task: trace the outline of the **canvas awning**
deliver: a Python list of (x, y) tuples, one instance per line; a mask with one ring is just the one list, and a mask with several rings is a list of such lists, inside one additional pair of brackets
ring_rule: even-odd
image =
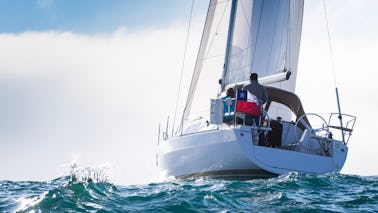
[[(276, 102), (284, 105), (291, 109), (292, 112), (296, 115), (296, 119), (298, 119), (303, 115), (305, 114), (303, 107), (299, 98), (296, 94), (278, 88), (266, 86), (269, 98), (267, 103), (265, 107), (265, 109), (267, 112), (272, 102)], [(304, 117), (304, 121), (308, 123), (310, 125), (309, 121), (308, 121), (307, 117)]]

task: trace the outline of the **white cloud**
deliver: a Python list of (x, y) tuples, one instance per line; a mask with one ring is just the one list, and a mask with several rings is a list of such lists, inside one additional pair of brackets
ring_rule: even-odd
[[(107, 162), (114, 165), (113, 178), (117, 183), (133, 183), (149, 180), (154, 165), (157, 137), (158, 123), (165, 120), (167, 115), (173, 113), (179, 75), (184, 47), (185, 29), (176, 25), (167, 29), (132, 32), (122, 29), (110, 34), (89, 36), (65, 32), (27, 32), (19, 34), (0, 34), (0, 41), (0, 86), (2, 91), (0, 95), (3, 103), (0, 107), (0, 117), (5, 118), (0, 120), (0, 142), (0, 161), (13, 163), (0, 165), (0, 175), (0, 179), (48, 179), (58, 177), (57, 168), (61, 165), (78, 159), (81, 164), (92, 165)], [(198, 42), (197, 38), (191, 41), (188, 67), (192, 68), (194, 56)], [(201, 34), (197, 26), (197, 35)]]

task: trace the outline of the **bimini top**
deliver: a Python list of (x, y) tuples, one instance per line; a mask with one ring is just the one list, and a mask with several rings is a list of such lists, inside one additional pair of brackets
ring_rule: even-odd
[[(297, 95), (291, 92), (277, 88), (268, 86), (266, 86), (269, 98), (264, 110), (268, 110), (272, 102), (275, 102), (280, 103), (290, 108), (292, 112), (296, 115), (296, 119), (300, 119), (298, 118), (305, 114), (303, 107), (299, 98)], [(310, 124), (306, 116), (303, 120), (309, 124)]]

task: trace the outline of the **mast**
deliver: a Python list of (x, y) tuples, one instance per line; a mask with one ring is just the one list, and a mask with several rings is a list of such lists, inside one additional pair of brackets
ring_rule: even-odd
[(229, 28), (228, 33), (226, 50), (224, 62), (224, 68), (222, 77), (222, 81), (221, 88), (223, 92), (225, 88), (225, 86), (224, 81), (226, 73), (228, 69), (228, 63), (231, 49), (232, 45), (233, 32), (234, 32), (235, 19), (237, 4), (237, 0), (233, 0), (235, 1), (232, 1), (231, 11), (229, 24)]

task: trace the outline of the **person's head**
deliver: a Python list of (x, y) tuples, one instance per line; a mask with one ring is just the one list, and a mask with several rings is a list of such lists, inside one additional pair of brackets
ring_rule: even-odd
[(226, 92), (226, 95), (233, 98), (235, 97), (235, 93), (233, 88), (228, 88)]
[(251, 73), (250, 78), (251, 81), (257, 81), (258, 79), (258, 77), (257, 73)]

